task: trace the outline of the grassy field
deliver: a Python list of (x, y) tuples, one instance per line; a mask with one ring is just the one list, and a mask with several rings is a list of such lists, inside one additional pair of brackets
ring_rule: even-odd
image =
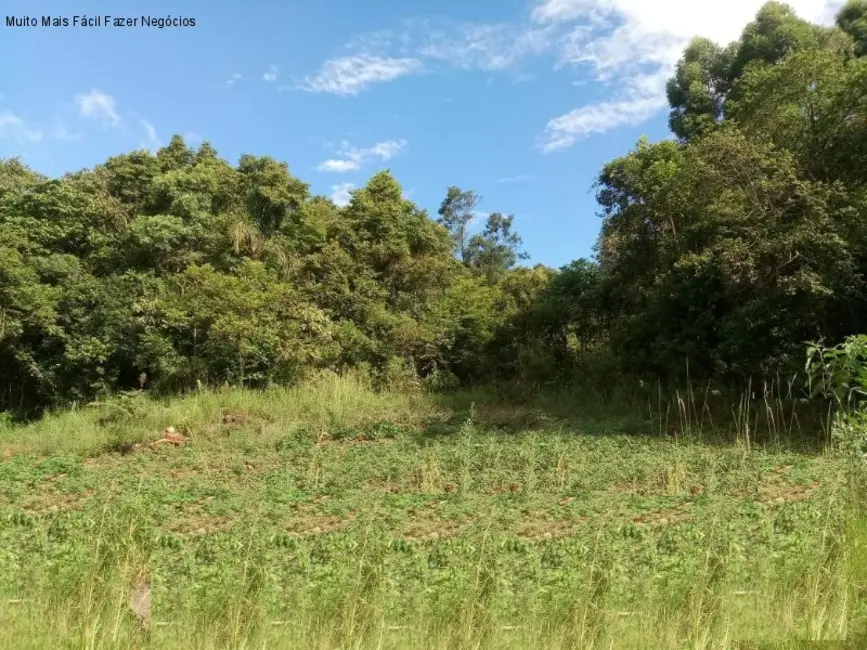
[[(51, 415), (29, 426), (1, 425), (0, 441), (0, 647), (7, 648), (520, 648), (644, 649), (861, 647), (854, 634), (865, 613), (860, 588), (867, 563), (867, 528), (853, 511), (853, 471), (847, 461), (786, 439), (767, 444), (727, 440), (706, 425), (659, 437), (652, 410), (619, 417), (588, 401), (540, 400), (518, 405), (478, 393), (442, 398), (421, 394), (374, 393), (352, 378), (325, 378), (293, 390), (205, 392), (164, 403), (137, 397)], [(130, 593), (139, 583), (151, 584), (153, 611), (149, 629), (130, 613)], [(133, 447), (156, 438), (170, 425), (186, 439), (181, 446)], [(802, 645), (804, 641), (846, 641), (845, 645)]]

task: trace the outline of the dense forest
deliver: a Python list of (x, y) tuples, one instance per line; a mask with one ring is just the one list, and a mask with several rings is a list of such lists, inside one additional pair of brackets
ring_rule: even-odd
[(404, 198), (400, 184), (387, 170), (376, 174), (342, 207), (319, 195), (275, 158), (245, 155), (233, 166), (206, 143), (194, 151), (178, 136), (155, 154), (142, 150), (110, 158), (98, 166), (51, 180), (13, 159), (0, 161), (0, 408), (23, 413), (93, 399), (103, 393), (142, 388), (162, 393), (223, 384), (258, 386), (296, 381), (312, 370), (367, 369), (380, 385), (425, 384), (434, 389), (499, 380), (542, 383), (570, 377), (600, 382), (624, 373), (663, 382), (675, 382), (688, 364), (691, 375), (734, 385), (750, 377), (786, 373), (802, 365), (806, 340), (838, 341), (867, 328), (867, 0), (849, 0), (830, 28), (805, 22), (783, 4), (767, 3), (734, 43), (723, 45), (697, 38), (686, 48), (667, 87), (673, 138), (655, 143), (642, 140), (627, 154), (604, 165), (595, 184), (602, 226), (593, 260), (580, 259), (559, 270), (518, 265), (526, 256), (510, 215), (494, 212), (472, 237), (477, 194), (449, 187), (436, 216)]

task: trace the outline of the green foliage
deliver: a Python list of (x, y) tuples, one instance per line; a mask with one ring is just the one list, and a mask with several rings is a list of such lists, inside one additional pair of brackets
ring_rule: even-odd
[[(851, 336), (842, 343), (832, 347), (826, 347), (820, 342), (808, 346), (806, 368), (811, 393), (830, 399), (836, 408), (831, 427), (832, 439), (839, 449), (854, 458), (863, 470), (863, 461), (867, 460), (867, 409), (864, 402), (867, 397), (867, 335)], [(858, 473), (855, 478), (859, 482), (863, 480), (863, 474)]]
[(863, 0), (849, 0), (838, 13), (836, 22), (839, 28), (851, 36), (855, 44), (855, 54), (860, 57), (867, 56), (867, 1)]
[(731, 81), (737, 80), (750, 65), (773, 65), (792, 52), (819, 47), (845, 47), (846, 41), (838, 38), (834, 31), (810, 23), (798, 17), (788, 5), (778, 2), (767, 2), (758, 12), (754, 21), (746, 26), (737, 44), (737, 51), (732, 62), (729, 77)]
[(640, 144), (638, 151), (608, 166), (600, 179), (599, 199), (606, 212), (600, 244), (601, 275), (606, 300), (621, 317), (610, 332), (616, 348), (642, 371), (660, 374), (681, 372), (686, 358), (701, 372), (746, 375), (759, 370), (771, 373), (787, 369), (794, 355), (800, 356), (800, 341), (822, 332), (836, 337), (863, 326), (856, 314), (845, 315), (845, 306), (858, 300), (863, 290), (857, 271), (859, 261), (836, 217), (837, 189), (801, 178), (792, 156), (730, 128), (723, 128), (682, 148), (672, 143)]
[(439, 222), (447, 228), (450, 233), (454, 243), (456, 251), (461, 261), (467, 261), (468, 228), (475, 217), (475, 209), (481, 200), (480, 196), (470, 191), (463, 191), (453, 186), (448, 188), (447, 195), (443, 200), (438, 211), (440, 217)]
[(772, 66), (750, 68), (737, 83), (738, 98), (729, 102), (726, 114), (745, 132), (793, 153), (805, 177), (831, 182), (838, 181), (862, 187), (867, 183), (867, 82), (867, 59), (848, 60), (829, 50), (813, 49), (794, 53)]
[(528, 259), (529, 255), (518, 249), (522, 242), (519, 235), (512, 231), (513, 215), (505, 216), (500, 213), (493, 213), (488, 216), (483, 232), (470, 238), (465, 257), (465, 261), (472, 267), (484, 275), (491, 281), (496, 281), (501, 278), (504, 273), (513, 267), (519, 259)]
[(479, 194), (449, 186), (435, 219), (408, 199), (390, 171), (378, 172), (340, 208), (291, 174), (287, 163), (246, 153), (232, 166), (206, 142), (194, 151), (178, 135), (155, 154), (136, 150), (89, 169), (48, 180), (13, 159), (0, 163), (0, 408), (26, 412), (138, 388), (139, 376), (148, 376), (147, 388), (166, 393), (227, 383), (258, 387), (295, 382), (311, 372), (363, 370), (379, 389), (443, 388), (494, 380), (549, 385), (571, 379), (606, 388), (616, 384), (618, 372), (677, 384), (688, 366), (692, 377), (732, 384), (797, 371), (804, 339), (838, 341), (867, 330), (867, 61), (863, 53), (864, 2), (853, 0), (839, 11), (836, 28), (809, 24), (782, 3), (767, 3), (734, 43), (724, 45), (697, 38), (687, 46), (667, 88), (674, 139), (653, 143), (642, 137), (633, 150), (603, 166), (595, 186), (603, 220), (594, 259), (576, 261), (560, 269), (518, 266), (527, 257), (510, 213), (493, 212), (476, 228)]
[[(404, 197), (400, 185), (387, 171), (374, 175), (343, 210), (322, 197), (311, 197), (306, 184), (290, 175), (287, 165), (266, 157), (242, 156), (236, 168), (221, 160), (207, 143), (195, 153), (177, 136), (154, 156), (142, 151), (114, 157), (94, 168), (51, 181), (31, 172), (18, 161), (4, 161), (0, 179), (0, 358), (1, 406), (23, 411), (95, 398), (115, 391), (136, 388), (139, 376), (148, 376), (147, 388), (168, 392), (224, 382), (253, 386), (292, 382), (315, 369), (369, 367), (380, 387), (417, 387), (418, 378), (438, 368), (466, 380), (487, 372), (483, 349), (509, 315), (496, 312), (501, 275), (516, 262), (519, 237), (511, 230), (511, 218), (494, 218), (481, 238), (473, 239), (474, 266), (465, 268), (455, 259), (449, 231)], [(468, 223), (468, 203), (459, 197), (447, 213), (451, 228)], [(476, 313), (479, 327), (443, 317), (449, 306)], [(468, 306), (459, 295), (472, 285), (487, 293), (486, 302)], [(482, 274), (494, 283), (482, 290)]]
[[(819, 27), (800, 19), (785, 4), (767, 3), (737, 41), (725, 47), (698, 38), (688, 46), (668, 86), (672, 129), (681, 142), (639, 143), (633, 152), (606, 165), (598, 177), (597, 197), (602, 209), (603, 224), (597, 247), (598, 287), (584, 310), (595, 319), (621, 369), (671, 381), (682, 375), (687, 363), (693, 376), (727, 377), (737, 383), (756, 373), (766, 376), (796, 371), (803, 340), (821, 337), (836, 340), (867, 330), (864, 276), (867, 272), (867, 204), (865, 198), (867, 159), (867, 77), (863, 58), (852, 57), (852, 40), (843, 29)], [(842, 11), (838, 23), (848, 25), (860, 16), (858, 3)]]
[(806, 369), (812, 394), (819, 394), (832, 399), (840, 406), (849, 407), (867, 398), (867, 335), (849, 336), (844, 342), (832, 347), (826, 347), (821, 342), (812, 344), (808, 347)]
[(667, 83), (667, 96), (671, 109), (669, 124), (673, 133), (683, 140), (689, 140), (705, 133), (715, 125), (722, 118), (725, 99), (730, 88), (729, 72), (734, 54), (732, 45), (727, 50), (706, 39), (696, 38), (690, 43), (676, 67), (675, 74)]

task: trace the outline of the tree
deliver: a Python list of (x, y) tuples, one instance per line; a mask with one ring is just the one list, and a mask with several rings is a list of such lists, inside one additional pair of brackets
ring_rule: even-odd
[(841, 306), (861, 304), (863, 285), (856, 272), (859, 262), (837, 213), (842, 189), (801, 177), (794, 155), (744, 135), (731, 124), (687, 145), (641, 142), (635, 152), (608, 165), (600, 176), (598, 197), (605, 217), (599, 247), (603, 299), (610, 308), (612, 348), (628, 368), (667, 378), (678, 376), (688, 357), (691, 369), (709, 375), (720, 374), (736, 381), (753, 372), (788, 371), (801, 357), (801, 342), (823, 334), (836, 337), (864, 326), (858, 314), (866, 313), (861, 306), (847, 314)]
[(309, 195), (309, 185), (290, 175), (288, 164), (279, 162), (269, 157), (257, 157), (245, 155), (240, 158), (238, 168), (241, 178), (241, 186), (248, 215), (252, 222), (266, 238), (278, 232), (290, 214), (299, 208)]
[(179, 135), (174, 135), (171, 139), (168, 145), (160, 149), (156, 155), (157, 163), (160, 171), (165, 172), (176, 170), (192, 165), (195, 158), (195, 154), (186, 144), (183, 138)]
[(729, 82), (734, 83), (749, 65), (761, 64), (770, 65), (778, 62), (792, 52), (808, 49), (836, 48), (844, 46), (845, 41), (831, 30), (799, 18), (788, 5), (777, 2), (768, 2), (759, 10), (754, 21), (746, 26), (736, 46), (736, 52), (731, 63), (729, 74)]
[(471, 237), (466, 249), (466, 262), (492, 280), (499, 278), (516, 264), (519, 259), (528, 259), (529, 255), (525, 252), (520, 250), (522, 239), (517, 233), (512, 231), (513, 215), (506, 216), (497, 212), (489, 215), (483, 232)]
[(859, 57), (863, 57), (867, 56), (867, 0), (849, 0), (841, 9), (837, 15), (836, 23), (839, 28), (851, 36), (855, 44), (855, 54)]
[(735, 53), (734, 45), (724, 48), (706, 39), (696, 38), (689, 44), (677, 65), (674, 76), (667, 82), (667, 97), (671, 109), (669, 123), (672, 132), (683, 140), (689, 140), (705, 133), (719, 122), (723, 116), (725, 100), (730, 89), (730, 69)]
[(750, 68), (771, 68), (791, 54), (808, 50), (829, 52), (839, 57), (852, 49), (851, 38), (841, 30), (812, 24), (798, 17), (788, 5), (769, 1), (758, 11), (754, 20), (746, 26), (738, 40), (724, 47), (703, 38), (696, 38), (687, 46), (675, 69), (674, 75), (667, 83), (667, 96), (670, 107), (669, 125), (673, 133), (684, 142), (708, 133), (728, 116), (728, 103), (739, 99), (742, 89), (738, 82)]
[(447, 194), (438, 211), (440, 217), (439, 222), (447, 228), (453, 238), (455, 249), (461, 262), (467, 262), (468, 227), (475, 218), (475, 209), (481, 201), (481, 197), (471, 191), (465, 191), (453, 186), (448, 188)]
[(829, 182), (839, 180), (862, 185), (867, 179), (867, 59), (848, 59), (828, 50), (812, 49), (793, 53), (775, 65), (758, 67), (747, 70), (738, 82), (738, 99), (729, 103), (728, 116), (744, 131), (794, 153), (806, 175)]

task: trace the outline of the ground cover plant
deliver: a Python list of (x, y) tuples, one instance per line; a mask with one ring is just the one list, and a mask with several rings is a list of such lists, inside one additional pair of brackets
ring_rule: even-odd
[[(812, 448), (791, 432), (767, 444), (726, 441), (708, 426), (660, 437), (651, 418), (605, 416), (602, 409), (562, 403), (559, 415), (543, 401), (518, 406), (476, 394), (443, 396), (372, 391), (358, 378), (330, 376), (294, 389), (206, 391), (161, 403), (137, 396), (56, 415), (3, 433), (7, 458), (0, 466), (0, 591), (4, 605), (0, 619), (7, 647), (322, 648), (610, 648), (740, 648), (793, 647), (802, 640), (851, 640), (864, 613), (859, 590), (865, 529), (853, 515), (851, 465), (845, 456)], [(139, 621), (129, 603), (136, 585), (145, 583), (153, 590), (150, 622)], [(183, 439), (182, 444), (135, 447), (171, 425)]]

